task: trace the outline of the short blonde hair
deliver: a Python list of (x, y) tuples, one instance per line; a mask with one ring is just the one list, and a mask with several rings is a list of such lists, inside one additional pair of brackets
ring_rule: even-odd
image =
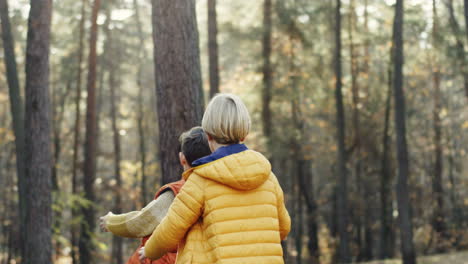
[(219, 144), (234, 144), (244, 140), (250, 131), (251, 121), (249, 113), (245, 105), (239, 97), (233, 94), (221, 93), (213, 97), (206, 108), (202, 121), (202, 129), (208, 134)]

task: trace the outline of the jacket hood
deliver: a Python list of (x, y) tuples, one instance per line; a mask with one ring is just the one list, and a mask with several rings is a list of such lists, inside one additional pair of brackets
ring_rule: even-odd
[(212, 180), (238, 190), (251, 190), (257, 188), (261, 185), (268, 179), (271, 172), (271, 163), (261, 154), (252, 150), (246, 150), (241, 152), (229, 155), (219, 159), (194, 168), (193, 172), (204, 178)]

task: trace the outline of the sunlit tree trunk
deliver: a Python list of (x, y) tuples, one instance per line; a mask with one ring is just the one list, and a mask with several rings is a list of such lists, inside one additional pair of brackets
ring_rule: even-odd
[(362, 73), (364, 81), (363, 89), (364, 95), (365, 98), (369, 96), (370, 80), (370, 62), (371, 58), (370, 51), (370, 39), (371, 39), (369, 31), (369, 19), (368, 0), (364, 0), (364, 39), (365, 37), (364, 44), (364, 59), (362, 67)]
[[(8, 4), (7, 0), (0, 0), (0, 15), (2, 34), (1, 34), (3, 43), (5, 67), (8, 84), (10, 108), (12, 116), (13, 130), (15, 137), (16, 159), (16, 166), (18, 194), (20, 223), (20, 236), (23, 241), (25, 238), (25, 232), (26, 228), (25, 223), (25, 216), (26, 200), (25, 185), (24, 140), (24, 106), (21, 97), (20, 86), (18, 76), (15, 52), (14, 47), (15, 46), (13, 36), (11, 30), (11, 26), (9, 18)], [(22, 246), (20, 255), (25, 256), (24, 247)]]
[(393, 78), (394, 102), (395, 112), (395, 125), (397, 142), (398, 177), (396, 189), (398, 206), (401, 244), (401, 252), (404, 264), (412, 264), (416, 263), (415, 251), (413, 241), (413, 228), (411, 216), (411, 209), (408, 186), (409, 170), (408, 154), (406, 136), (406, 120), (405, 99), (403, 87), (403, 65), (404, 61), (403, 42), (404, 5), (402, 0), (397, 0), (395, 8), (395, 16), (393, 30), (393, 61), (394, 65)]
[[(120, 136), (118, 126), (118, 117), (119, 113), (118, 108), (118, 98), (116, 94), (117, 92), (118, 81), (116, 79), (116, 73), (119, 63), (115, 61), (119, 54), (116, 51), (116, 45), (118, 42), (118, 37), (114, 36), (110, 28), (111, 18), (110, 8), (108, 5), (107, 10), (107, 21), (105, 31), (107, 38), (107, 45), (106, 64), (109, 74), (108, 78), (109, 84), (111, 109), (110, 113), (112, 126), (113, 137), (114, 171), (115, 182), (114, 195), (114, 204), (113, 213), (118, 214), (122, 213), (121, 196), (121, 191), (122, 187), (120, 163), (121, 163), (121, 153)], [(113, 236), (112, 243), (112, 263), (123, 264), (123, 249), (122, 238), (117, 236)]]
[(160, 157), (162, 177), (162, 184), (175, 181), (181, 178), (181, 169), (178, 156), (178, 138), (182, 132), (201, 123), (203, 105), (202, 84), (200, 68), (199, 45), (195, 6), (195, 0), (152, 0), (153, 8), (153, 31), (154, 53), (155, 72), (157, 99), (157, 110), (158, 116)]
[(338, 202), (338, 232), (339, 238), (338, 259), (339, 263), (348, 263), (350, 260), (350, 254), (348, 242), (348, 216), (347, 193), (347, 182), (346, 161), (345, 138), (345, 121), (343, 101), (342, 88), (341, 50), (341, 0), (336, 0), (335, 19), (335, 59), (334, 64), (336, 88), (335, 89), (336, 111), (336, 121), (337, 133), (336, 137), (338, 148), (337, 158), (338, 188), (337, 198)]
[[(84, 156), (83, 181), (83, 186), (85, 194), (85, 198), (92, 203), (95, 201), (94, 185), (96, 169), (97, 135), (96, 102), (96, 48), (98, 33), (97, 19), (100, 6), (100, 0), (94, 0), (91, 21), (91, 28), (89, 42), (88, 71), (87, 84), (87, 98), (86, 121), (85, 147)], [(84, 217), (81, 226), (81, 235), (79, 243), (80, 259), (80, 264), (87, 264), (94, 263), (92, 253), (94, 247), (92, 243), (92, 238), (95, 226), (95, 211), (93, 205), (81, 209)]]
[(217, 24), (217, 19), (216, 4), (217, 0), (208, 0), (208, 42), (209, 64), (209, 71), (210, 93), (210, 98), (214, 96), (217, 93), (219, 93), (219, 81), (218, 48), (217, 35), (218, 31)]
[[(146, 205), (148, 196), (147, 191), (147, 187), (145, 170), (146, 166), (146, 142), (144, 130), (144, 108), (143, 95), (144, 91), (143, 82), (143, 68), (144, 66), (141, 62), (137, 74), (137, 84), (139, 89), (138, 94), (138, 112), (137, 123), (139, 138), (139, 146), (141, 169), (141, 180), (140, 184), (141, 192), (141, 199), (142, 205)], [(139, 50), (139, 55), (141, 60), (147, 57), (147, 53), (144, 47), (144, 36), (141, 22), (140, 17), (139, 9), (137, 0), (133, 0), (133, 3), (135, 11), (135, 17), (137, 25), (139, 41), (140, 45)]]
[(25, 96), (26, 100), (25, 123), (25, 161), (27, 165), (26, 170), (26, 195), (27, 199), (26, 224), (25, 246), (26, 250), (24, 264), (52, 264), (52, 239), (51, 224), (52, 220), (51, 173), (51, 128), (49, 88), (49, 66), (50, 34), (52, 10), (52, 0), (33, 0), (31, 4), (29, 16), (26, 55), (26, 83)]
[(263, 21), (263, 38), (262, 45), (263, 67), (263, 78), (262, 101), (262, 115), (263, 131), (264, 135), (270, 143), (272, 133), (272, 117), (270, 103), (271, 103), (272, 83), (271, 55), (271, 45), (272, 23), (272, 0), (264, 0)]
[(465, 19), (466, 31), (465, 29), (467, 39), (468, 41), (468, 0), (464, 0), (464, 15)]
[[(116, 106), (117, 102), (116, 91), (116, 86), (114, 69), (110, 65), (109, 76), (109, 81), (111, 96), (111, 114), (113, 135), (114, 151), (114, 174), (116, 182), (115, 188), (115, 192), (114, 207), (113, 212), (117, 214), (121, 213), (122, 209), (121, 200), (121, 191), (122, 185), (120, 167), (121, 156), (120, 143), (120, 138), (117, 120), (118, 111)], [(112, 253), (113, 263), (123, 263), (123, 256), (122, 239), (117, 236), (113, 237)]]

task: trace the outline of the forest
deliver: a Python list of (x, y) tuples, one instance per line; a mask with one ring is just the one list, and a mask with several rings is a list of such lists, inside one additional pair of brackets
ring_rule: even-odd
[(100, 230), (99, 218), (111, 211), (115, 214), (139, 210), (150, 202), (160, 186), (181, 179), (182, 169), (179, 164), (179, 135), (200, 124), (206, 104), (216, 93), (234, 93), (245, 102), (252, 118), (252, 129), (244, 144), (268, 157), (284, 193), (285, 201), (292, 222), (290, 235), (282, 243), (284, 262), (289, 264), (368, 263), (439, 263), (462, 264), (468, 262), (468, 0), (234, 0), (0, 0), (0, 241), (0, 264), (63, 264), (126, 263), (140, 243), (139, 239), (122, 238)]

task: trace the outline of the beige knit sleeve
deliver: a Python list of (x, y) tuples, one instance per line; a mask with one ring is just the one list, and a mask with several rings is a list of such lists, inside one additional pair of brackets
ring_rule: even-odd
[(133, 211), (128, 213), (115, 215), (111, 213), (106, 216), (105, 220), (107, 229), (114, 234), (122, 237), (139, 238), (144, 237), (151, 234), (165, 216), (171, 204), (175, 197), (172, 191), (170, 190), (163, 193), (155, 200), (151, 202), (140, 211)]

